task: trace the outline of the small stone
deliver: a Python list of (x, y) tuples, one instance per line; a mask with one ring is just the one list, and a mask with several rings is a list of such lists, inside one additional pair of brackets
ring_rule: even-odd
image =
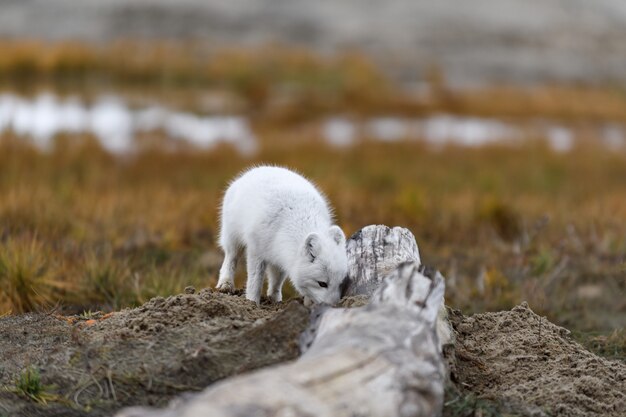
[(185, 293), (188, 294), (195, 294), (196, 290), (193, 286), (187, 286), (184, 290)]

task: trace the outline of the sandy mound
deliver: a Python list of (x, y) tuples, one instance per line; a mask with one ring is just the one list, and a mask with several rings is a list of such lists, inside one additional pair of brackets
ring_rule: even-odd
[(13, 387), (16, 376), (30, 365), (40, 368), (44, 384), (54, 384), (60, 401), (52, 401), (49, 406), (41, 406), (5, 389), (0, 392), (0, 415), (23, 416), (46, 415), (107, 415), (124, 405), (138, 404), (165, 405), (172, 396), (184, 391), (197, 391), (224, 377), (295, 358), (299, 352), (296, 340), (309, 321), (309, 311), (297, 301), (275, 305), (258, 306), (241, 296), (233, 296), (204, 290), (197, 294), (183, 294), (166, 298), (157, 297), (140, 307), (106, 316), (65, 318), (52, 315), (27, 315), (10, 317), (0, 320), (0, 386)]
[(479, 314), (467, 318), (456, 311), (451, 316), (452, 324), (458, 334), (456, 349), (456, 367), (453, 371), (453, 379), (482, 398), (494, 400), (507, 411), (532, 416), (626, 416), (626, 365), (620, 362), (606, 360), (590, 352), (567, 336), (569, 331), (553, 324), (532, 312), (527, 305), (523, 304), (509, 311)]

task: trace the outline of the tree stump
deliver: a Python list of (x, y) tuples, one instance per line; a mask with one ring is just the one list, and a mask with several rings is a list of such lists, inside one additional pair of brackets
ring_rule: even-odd
[(435, 329), (438, 313), (443, 303), (444, 283), (439, 274), (424, 275), (426, 271), (413, 261), (400, 265), (383, 279), (366, 306), (348, 309), (317, 308), (309, 329), (302, 337), (304, 354), (296, 361), (225, 380), (169, 409), (159, 411), (142, 408), (131, 408), (122, 411), (117, 417), (197, 417), (302, 416), (335, 417), (350, 416), (377, 417), (400, 416), (435, 416), (441, 413), (444, 392), (445, 370)]

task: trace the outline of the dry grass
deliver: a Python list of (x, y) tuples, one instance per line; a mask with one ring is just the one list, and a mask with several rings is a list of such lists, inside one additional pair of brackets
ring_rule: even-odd
[(42, 308), (58, 302), (69, 311), (116, 309), (141, 303), (153, 296), (181, 292), (186, 285), (202, 287), (214, 284), (221, 257), (215, 245), (218, 201), (229, 178), (253, 163), (276, 163), (296, 168), (316, 181), (336, 207), (338, 221), (348, 234), (372, 222), (409, 227), (416, 235), (424, 261), (439, 268), (447, 276), (447, 303), (466, 312), (503, 309), (527, 299), (533, 309), (574, 330), (602, 332), (593, 342), (613, 356), (624, 357), (623, 332), (611, 335), (612, 329), (623, 329), (626, 318), (626, 154), (607, 151), (586, 142), (567, 154), (556, 154), (537, 141), (516, 149), (494, 146), (477, 149), (450, 147), (435, 151), (417, 143), (367, 143), (345, 150), (327, 148), (316, 136), (303, 141), (297, 126), (326, 114), (421, 114), (440, 111), (514, 118), (548, 117), (576, 122), (626, 119), (626, 97), (622, 90), (565, 86), (524, 89), (498, 86), (472, 91), (451, 91), (435, 76), (428, 95), (415, 97), (388, 82), (373, 66), (357, 54), (320, 57), (304, 51), (275, 47), (256, 50), (211, 50), (202, 45), (147, 44), (124, 42), (100, 48), (68, 43), (50, 45), (5, 41), (0, 43), (0, 84), (12, 89), (29, 90), (51, 84), (57, 89), (86, 92), (114, 88), (124, 95), (140, 91), (195, 106), (197, 91), (218, 89), (233, 95), (236, 110), (250, 117), (261, 140), (261, 152), (253, 160), (240, 158), (231, 148), (221, 147), (209, 153), (143, 151), (134, 156), (114, 157), (103, 151), (91, 137), (60, 138), (52, 151), (42, 154), (6, 132), (0, 139), (0, 315)]
[(592, 121), (626, 121), (626, 89), (614, 86), (602, 88), (585, 86), (561, 85), (544, 85), (532, 87), (501, 86), (490, 86), (474, 90), (457, 91), (437, 90), (433, 96), (432, 109), (455, 113), (516, 118), (539, 117), (566, 120), (571, 122)]
[(179, 95), (171, 92), (204, 93), (207, 88), (229, 93), (229, 105), (240, 111), (245, 111), (283, 120), (294, 120), (308, 115), (350, 107), (358, 110), (389, 104), (394, 100), (391, 85), (371, 63), (357, 53), (346, 53), (334, 56), (323, 57), (301, 49), (276, 45), (252, 49), (234, 48), (210, 48), (203, 44), (189, 43), (146, 42), (121, 41), (108, 45), (95, 46), (71, 42), (51, 43), (16, 41), (0, 41), (0, 85), (27, 93), (52, 84), (56, 90), (74, 92), (78, 88), (87, 91), (117, 88), (136, 93)]
[(214, 284), (221, 257), (215, 245), (217, 206), (224, 186), (231, 177), (251, 163), (264, 162), (290, 165), (312, 178), (325, 190), (336, 208), (338, 220), (348, 234), (372, 222), (406, 226), (416, 234), (425, 261), (441, 269), (448, 278), (448, 303), (468, 312), (507, 308), (526, 299), (539, 312), (573, 329), (606, 331), (623, 326), (626, 311), (624, 258), (626, 253), (626, 156), (590, 148), (578, 149), (567, 155), (557, 154), (537, 144), (518, 149), (498, 148), (430, 150), (415, 143), (379, 144), (371, 142), (349, 151), (334, 150), (318, 144), (302, 144), (295, 150), (266, 138), (261, 153), (255, 161), (240, 158), (228, 148), (199, 154), (149, 152), (126, 158), (112, 158), (88, 141), (86, 145), (61, 146), (46, 155), (16, 141), (4, 140), (0, 154), (0, 224), (3, 295), (0, 311), (20, 312), (59, 301), (76, 311), (91, 309), (115, 309), (140, 303), (153, 296), (177, 293), (189, 284), (202, 287)]
[(192, 107), (188, 97), (201, 95), (209, 90), (223, 93), (227, 110), (247, 113), (259, 122), (271, 124), (299, 122), (331, 113), (419, 115), (440, 112), (514, 118), (542, 117), (577, 121), (626, 121), (626, 89), (618, 86), (545, 85), (526, 88), (503, 85), (495, 85), (473, 90), (453, 90), (448, 88), (442, 75), (434, 73), (425, 83), (428, 87), (425, 94), (415, 95), (394, 84), (359, 52), (341, 52), (324, 56), (302, 49), (280, 45), (268, 45), (254, 48), (214, 47), (201, 43), (119, 41), (105, 45), (90, 45), (74, 42), (45, 43), (32, 41), (0, 40), (0, 86), (27, 93), (52, 86), (56, 91), (74, 93), (80, 88), (86, 94), (115, 88), (131, 95), (160, 95), (169, 101)]
[(57, 299), (62, 297), (66, 291), (71, 288), (71, 284), (62, 279), (61, 268), (54, 264), (55, 260), (45, 246), (33, 236), (14, 238), (10, 236), (0, 245), (0, 284), (4, 290), (0, 294), (0, 299), (4, 305), (9, 305), (12, 311), (19, 313), (29, 311), (42, 306), (46, 307), (50, 305)]

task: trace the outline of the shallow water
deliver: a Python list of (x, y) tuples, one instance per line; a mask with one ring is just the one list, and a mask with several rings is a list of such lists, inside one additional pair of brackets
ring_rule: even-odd
[[(7, 93), (0, 95), (0, 133), (8, 131), (33, 142), (39, 149), (50, 149), (57, 134), (92, 134), (106, 150), (115, 153), (133, 152), (137, 145), (135, 138), (142, 133), (159, 132), (174, 142), (184, 143), (197, 149), (210, 149), (222, 142), (231, 145), (243, 155), (253, 155), (258, 148), (258, 140), (247, 117), (239, 115), (214, 115), (186, 112), (156, 104), (133, 108), (120, 97), (113, 95), (103, 95), (88, 105), (78, 97), (60, 98), (50, 93), (43, 93), (31, 99)], [(440, 147), (450, 144), (469, 147), (477, 147), (492, 144), (519, 145), (530, 139), (543, 139), (556, 152), (568, 152), (579, 142), (588, 138), (612, 150), (626, 150), (626, 127), (618, 123), (595, 124), (584, 128), (547, 120), (530, 120), (514, 122), (490, 118), (435, 114), (420, 118), (406, 118), (390, 116), (363, 119), (334, 116), (321, 121), (319, 125), (319, 136), (332, 146), (339, 147), (357, 146), (364, 138), (389, 143), (403, 140), (422, 141), (434, 147)]]
[(578, 126), (570, 126), (547, 120), (532, 120), (516, 123), (490, 118), (437, 114), (422, 118), (381, 117), (364, 120), (358, 120), (342, 117), (332, 117), (325, 120), (321, 128), (322, 135), (329, 144), (339, 147), (354, 146), (361, 137), (384, 142), (394, 142), (403, 140), (423, 141), (434, 147), (440, 147), (450, 144), (469, 147), (477, 147), (492, 144), (519, 145), (531, 139), (542, 139), (556, 152), (568, 152), (579, 142), (589, 138), (610, 149), (617, 150), (626, 148), (626, 135), (624, 126), (617, 123), (599, 124), (582, 128)]
[(77, 98), (60, 99), (48, 92), (31, 99), (25, 98), (10, 94), (0, 94), (0, 131), (11, 131), (15, 134), (29, 138), (41, 149), (48, 149), (56, 135), (62, 133), (84, 133), (93, 134), (105, 149), (115, 153), (123, 153), (133, 150), (135, 143), (134, 139), (138, 133), (162, 131), (171, 139), (185, 142), (201, 149), (209, 149), (220, 143), (231, 143), (241, 154), (251, 154), (256, 150), (257, 141), (245, 118), (237, 116), (201, 115), (179, 111), (158, 105), (154, 105), (138, 109), (132, 109), (119, 97), (109, 95), (100, 97), (90, 106)]

